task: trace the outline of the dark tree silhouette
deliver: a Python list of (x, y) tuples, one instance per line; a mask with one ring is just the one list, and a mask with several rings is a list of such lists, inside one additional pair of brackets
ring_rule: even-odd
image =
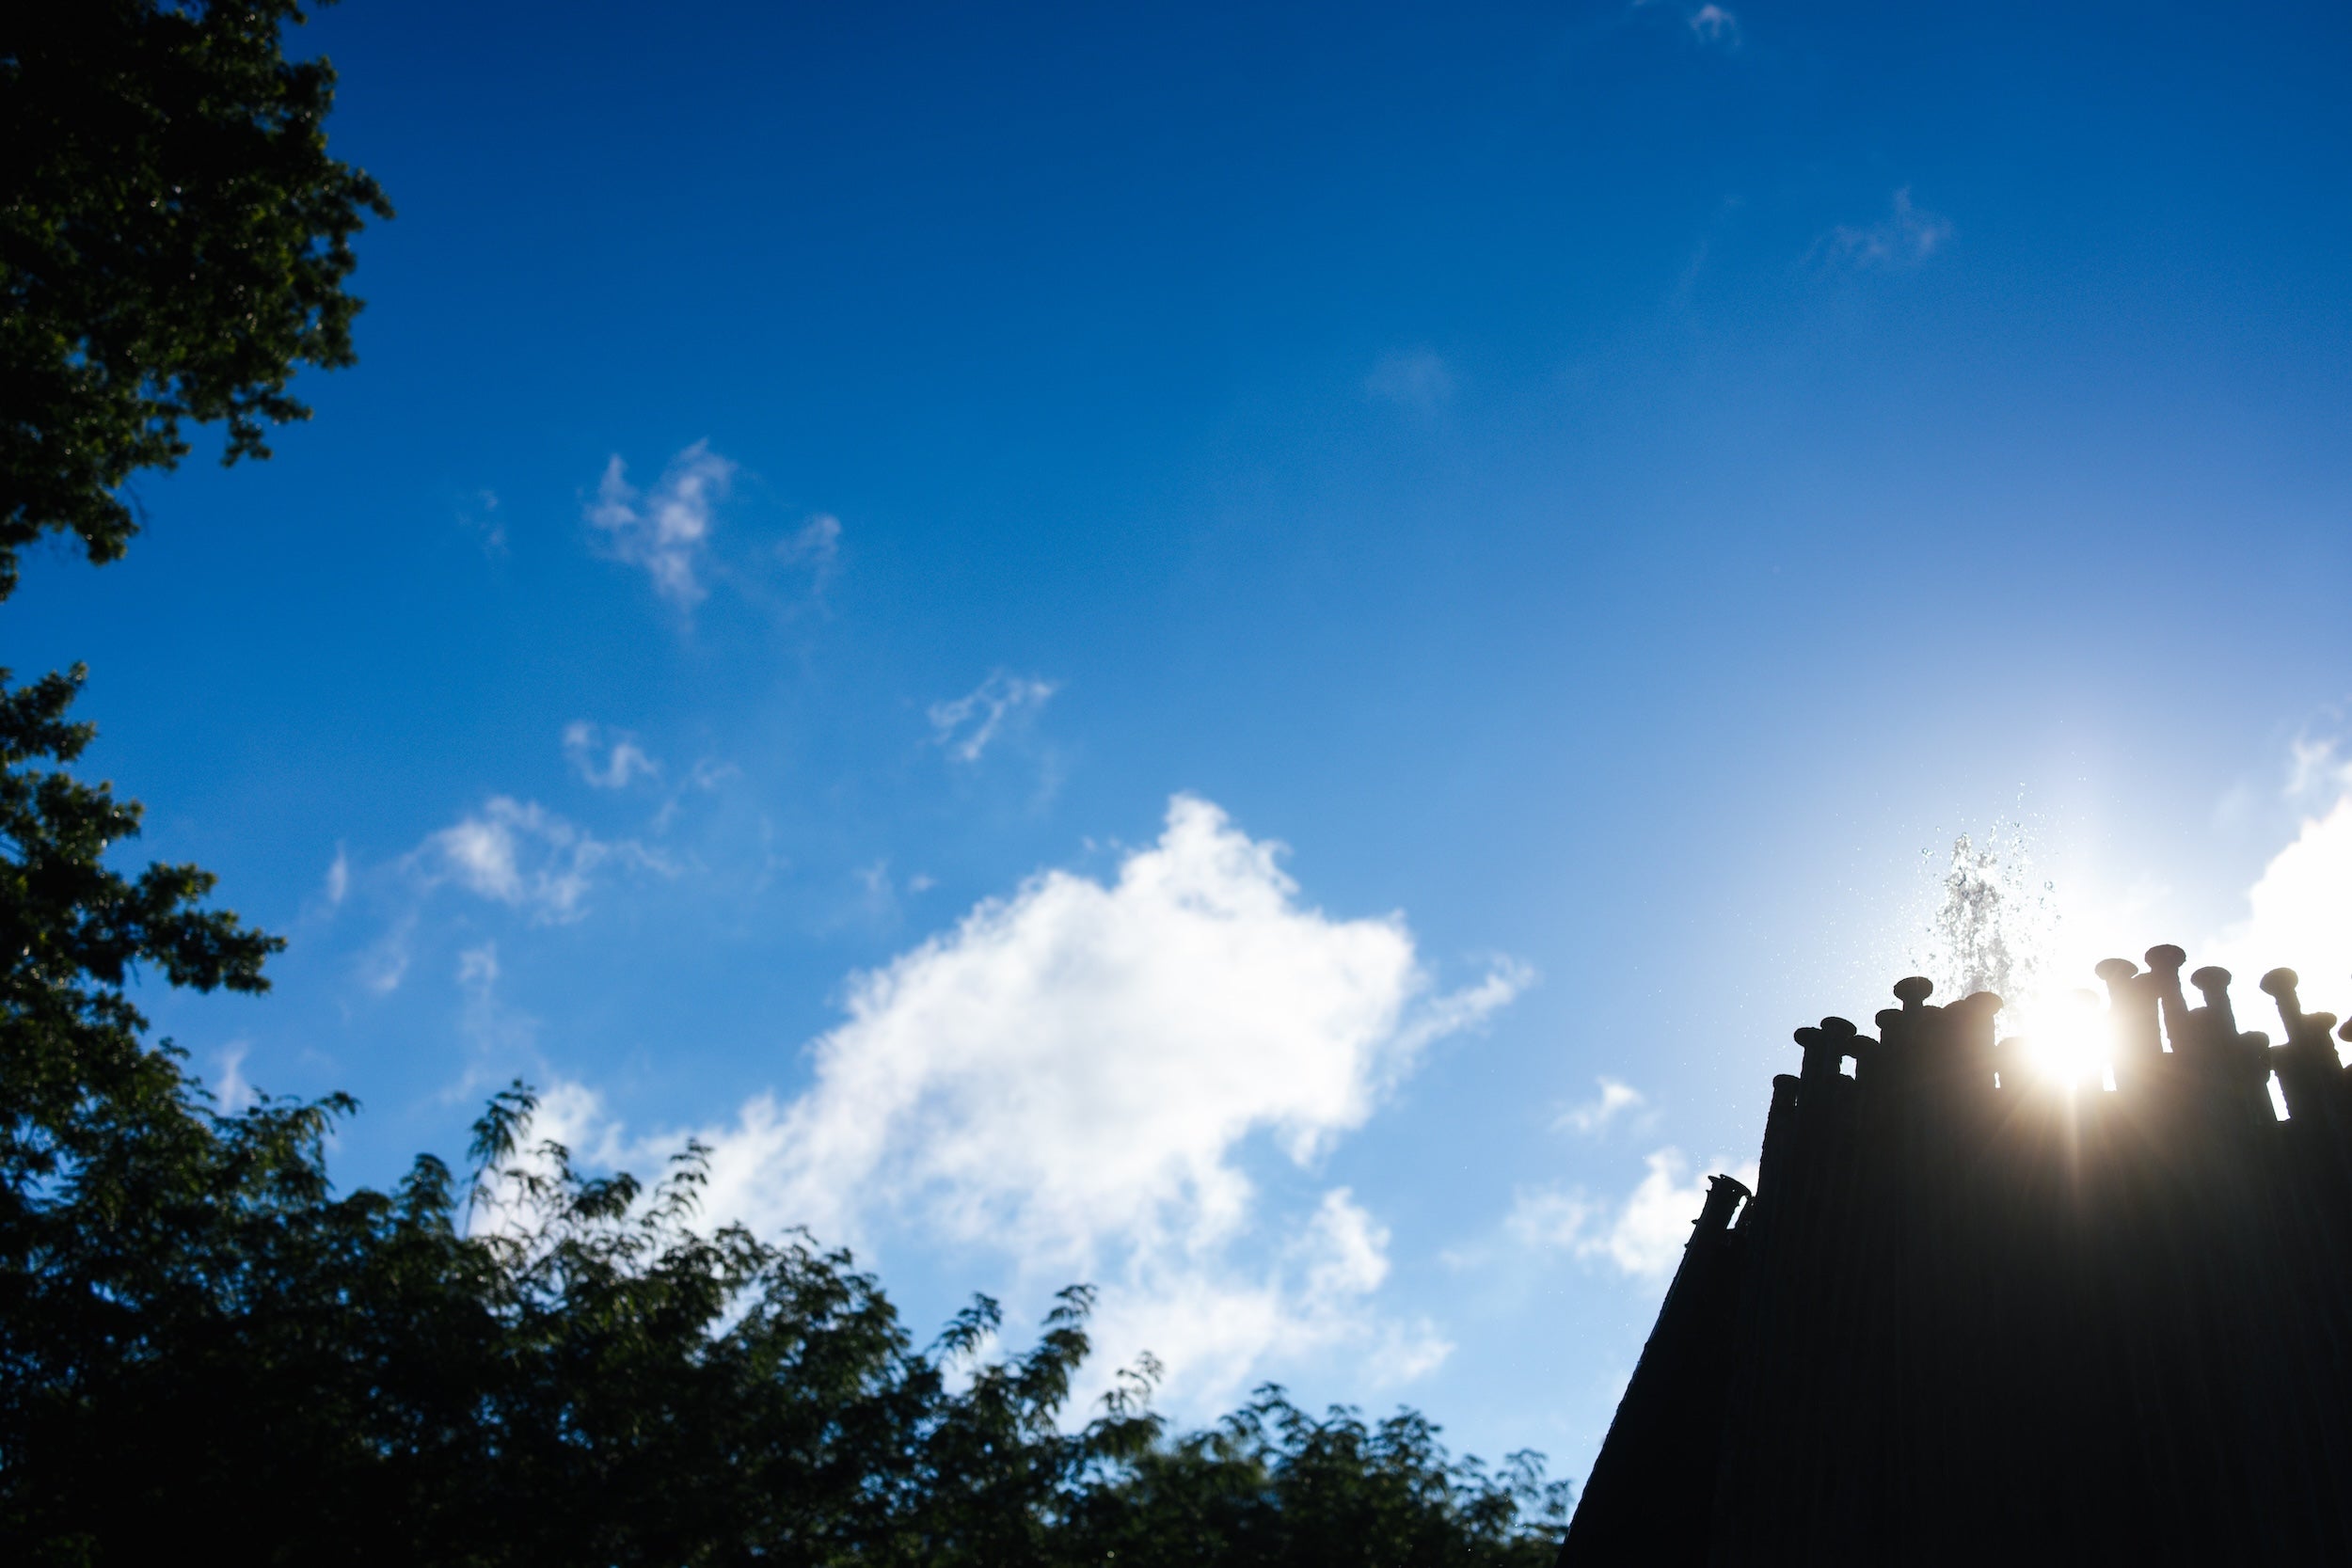
[(44, 762), (71, 763), (91, 739), (93, 727), (66, 718), (85, 672), (79, 668), (10, 691), (0, 670), (0, 1200), (45, 1189), (91, 1164), (111, 1138), (181, 1121), (185, 1084), (171, 1053), (149, 1052), (140, 1037), (146, 1022), (123, 993), (126, 976), (141, 961), (152, 965), (174, 986), (262, 991), (262, 960), (282, 943), (242, 926), (233, 915), (198, 907), (215, 879), (193, 865), (152, 865), (135, 879), (109, 869), (103, 859), (113, 846), (138, 832), (139, 808)]
[(8, 8), (0, 33), (0, 597), (14, 589), (20, 550), (47, 531), (72, 531), (94, 563), (118, 559), (137, 525), (121, 488), (141, 468), (170, 468), (190, 451), (183, 421), (226, 423), (225, 461), (267, 455), (264, 426), (309, 417), (286, 388), (296, 367), (351, 364), (350, 324), (360, 304), (342, 286), (356, 261), (350, 242), (368, 214), (391, 214), (375, 182), (327, 154), (324, 131), (336, 76), (326, 60), (288, 61), (279, 44), (284, 26), (304, 20), (299, 0), (76, 0)]

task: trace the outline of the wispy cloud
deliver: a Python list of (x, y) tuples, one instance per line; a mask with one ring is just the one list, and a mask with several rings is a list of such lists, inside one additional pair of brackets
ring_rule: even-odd
[(604, 732), (601, 727), (588, 721), (576, 721), (566, 726), (563, 736), (563, 752), (573, 768), (591, 787), (616, 790), (625, 788), (636, 778), (659, 779), (661, 774), (661, 765), (642, 749), (634, 736), (625, 731)]
[(1389, 352), (1381, 356), (1366, 379), (1365, 388), (1367, 395), (1424, 415), (1434, 414), (1454, 393), (1454, 378), (1444, 359), (1433, 351), (1421, 350)]
[(1602, 1132), (1619, 1116), (1644, 1106), (1647, 1102), (1641, 1093), (1619, 1080), (1604, 1076), (1597, 1080), (1599, 1092), (1595, 1099), (1565, 1110), (1553, 1124), (1556, 1129), (1590, 1135)]
[(804, 568), (812, 573), (820, 588), (837, 562), (842, 531), (838, 518), (827, 514), (818, 514), (809, 518), (799, 531), (777, 544), (776, 557), (785, 563)]
[(567, 923), (581, 918), (596, 877), (605, 867), (621, 864), (666, 873), (668, 864), (635, 840), (602, 841), (536, 803), (498, 795), (454, 823), (429, 835), (405, 862), (428, 887), (453, 883), (485, 899), (524, 911), (540, 923)]
[(405, 980), (412, 960), (412, 945), (420, 917), (414, 903), (399, 911), (373, 942), (355, 960), (354, 971), (360, 984), (381, 997), (398, 990)]
[(990, 744), (1010, 724), (1019, 722), (1041, 707), (1058, 689), (1058, 683), (1033, 678), (1015, 677), (999, 669), (966, 696), (932, 704), (926, 712), (936, 740), (956, 761), (977, 763)]
[(476, 534), (485, 556), (494, 559), (503, 558), (508, 552), (508, 542), (504, 524), (500, 515), (501, 498), (493, 491), (485, 488), (478, 491), (459, 512), (460, 524)]
[(822, 607), (823, 593), (840, 564), (844, 529), (838, 516), (812, 512), (780, 537), (771, 531), (746, 531), (730, 516), (723, 534), (720, 527), (722, 505), (729, 501), (744, 470), (701, 440), (676, 453), (649, 490), (632, 485), (623, 457), (612, 455), (583, 513), (594, 546), (600, 554), (644, 570), (658, 594), (686, 616), (722, 589), (753, 608), (787, 621)]
[[(458, 1078), (442, 1091), (444, 1101), (469, 1101), (492, 1085), (505, 1082), (519, 1074), (539, 1075), (543, 1066), (537, 1049), (539, 1020), (509, 1005), (500, 992), (502, 972), (497, 942), (485, 941), (458, 953), (454, 976), (460, 998), (458, 1032), (469, 1047), (467, 1065)], [(570, 1130), (544, 1119), (537, 1130), (541, 1137), (562, 1138)]]
[(1879, 222), (1864, 227), (1838, 225), (1814, 245), (1815, 254), (1833, 262), (1859, 269), (1901, 270), (1920, 265), (1951, 240), (1955, 229), (1947, 218), (1915, 207), (1907, 186), (1894, 192), (1889, 214)]
[(865, 1241), (903, 1229), (999, 1256), (1024, 1290), (1079, 1275), (1105, 1284), (1095, 1332), (1112, 1366), (1149, 1347), (1163, 1357), (1185, 1400), (1213, 1400), (1245, 1385), (1269, 1362), (1343, 1347), (1399, 1379), (1434, 1366), (1449, 1347), (1432, 1325), (1383, 1316), (1372, 1301), (1388, 1272), (1389, 1234), (1344, 1186), (1326, 1189), (1307, 1208), (1270, 1212), (1241, 1157), (1259, 1139), (1304, 1169), (1365, 1119), (1434, 1034), (1473, 1028), (1517, 994), (1502, 969), (1464, 992), (1436, 993), (1400, 918), (1338, 920), (1302, 904), (1274, 844), (1249, 839), (1207, 800), (1177, 797), (1158, 841), (1127, 856), (1110, 882), (1050, 870), (850, 986), (845, 1022), (814, 1043), (815, 1083), (795, 1099), (764, 1094), (697, 1135), (712, 1149), (710, 1213), (767, 1228), (807, 1223), (827, 1238)]
[(2339, 742), (2331, 738), (2315, 738), (2304, 734), (2291, 740), (2286, 779), (2280, 793), (2289, 803), (2328, 805), (2352, 790), (2352, 762), (2340, 755)]
[(657, 593), (681, 610), (690, 610), (708, 594), (703, 578), (718, 503), (726, 496), (738, 467), (710, 450), (707, 441), (698, 441), (676, 454), (650, 492), (641, 492), (628, 482), (623, 458), (612, 455), (584, 515), (612, 557), (645, 570)]
[(1726, 47), (1736, 47), (1742, 40), (1739, 22), (1733, 13), (1720, 5), (1710, 3), (1704, 5), (1688, 18), (1688, 24), (1692, 32), (1701, 42)]
[(1506, 1233), (1521, 1247), (1542, 1250), (1573, 1250), (1589, 1239), (1593, 1223), (1606, 1212), (1606, 1206), (1579, 1189), (1547, 1187), (1522, 1190), (1515, 1196), (1513, 1206), (1503, 1223)]
[[(662, 850), (636, 837), (601, 837), (533, 800), (499, 793), (426, 835), (405, 854), (358, 869), (340, 844), (324, 879), (327, 907), (332, 911), (360, 889), (387, 921), (375, 940), (353, 960), (355, 975), (367, 990), (385, 996), (403, 986), (437, 893), (447, 888), (516, 911), (535, 925), (566, 925), (586, 917), (593, 894), (617, 872), (675, 878), (681, 869)], [(630, 734), (580, 720), (564, 727), (562, 751), (574, 770), (595, 789), (619, 791), (641, 780), (662, 781), (666, 770)], [(705, 758), (664, 791), (647, 827), (656, 836), (667, 831), (688, 795), (713, 791), (737, 769)], [(495, 979), (496, 949), (485, 949), (492, 975)], [(461, 984), (473, 973), (461, 970)]]

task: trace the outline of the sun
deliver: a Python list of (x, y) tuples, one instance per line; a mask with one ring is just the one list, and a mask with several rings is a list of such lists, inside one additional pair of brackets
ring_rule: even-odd
[(2021, 1006), (2010, 1031), (2024, 1042), (2027, 1060), (2048, 1081), (2074, 1088), (2112, 1087), (2112, 1037), (2099, 996), (2088, 990), (2075, 990), (2048, 997), (2033, 999)]

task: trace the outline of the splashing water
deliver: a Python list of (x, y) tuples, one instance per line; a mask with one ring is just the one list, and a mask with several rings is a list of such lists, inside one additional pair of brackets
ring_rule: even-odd
[(1937, 874), (1932, 851), (1922, 850), (1922, 868), (1933, 879), (1933, 911), (1909, 958), (1915, 970), (1935, 982), (1939, 1000), (1949, 1001), (1984, 990), (2001, 995), (2011, 1017), (2046, 989), (2059, 922), (2053, 883), (2037, 876), (2026, 830), (2015, 822), (1995, 822), (1980, 838), (1964, 832), (1953, 842), (1947, 864)]
[(2078, 950), (2082, 929), (2069, 927), (2062, 945), (2060, 902), (2055, 882), (2038, 872), (2031, 837), (2022, 823), (1996, 820), (1983, 835), (1960, 834), (1940, 870), (1932, 851), (1922, 851), (1923, 904), (1932, 910), (1910, 956), (1915, 970), (1935, 982), (1937, 999), (1948, 1002), (1977, 991), (1992, 991), (2003, 999), (1996, 1028), (2023, 1043), (2028, 1062), (2069, 1089), (2113, 1087), (2113, 1038), (2099, 994), (2072, 981), (2086, 979), (2090, 966)]

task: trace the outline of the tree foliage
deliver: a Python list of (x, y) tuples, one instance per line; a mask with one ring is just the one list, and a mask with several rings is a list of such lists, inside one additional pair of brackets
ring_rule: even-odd
[(288, 61), (279, 46), (282, 28), (305, 18), (299, 0), (72, 0), (8, 8), (0, 32), (0, 597), (14, 589), (20, 550), (47, 531), (72, 531), (95, 563), (119, 558), (137, 525), (120, 489), (139, 468), (170, 468), (190, 451), (183, 421), (226, 423), (225, 461), (267, 455), (265, 426), (309, 417), (287, 388), (297, 366), (341, 367), (353, 361), (349, 326), (360, 304), (342, 289), (356, 260), (350, 241), (368, 214), (391, 215), (375, 182), (327, 154), (324, 127), (336, 78), (326, 60)]
[(107, 850), (138, 832), (139, 808), (44, 762), (71, 763), (86, 747), (94, 730), (66, 716), (86, 672), (80, 666), (11, 689), (0, 670), (0, 1202), (90, 1160), (106, 1136), (170, 1117), (185, 1085), (170, 1057), (143, 1048), (144, 1020), (125, 995), (124, 985), (136, 964), (151, 964), (173, 986), (262, 991), (263, 958), (282, 943), (242, 926), (233, 915), (199, 907), (215, 879), (196, 866), (155, 864), (134, 879), (105, 865)]

